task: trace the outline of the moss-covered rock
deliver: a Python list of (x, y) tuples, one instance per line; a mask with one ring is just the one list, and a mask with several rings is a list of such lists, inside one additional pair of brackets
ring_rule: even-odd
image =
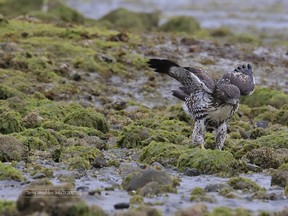
[[(148, 184), (149, 189), (153, 188), (157, 190), (150, 190), (157, 194), (160, 193), (171, 192), (175, 192), (175, 186), (172, 179), (168, 174), (163, 171), (152, 169), (150, 168), (143, 171), (132, 173), (125, 178), (122, 183), (122, 185), (127, 191), (138, 190), (143, 189), (146, 185), (146, 188)], [(157, 188), (153, 186), (157, 184)], [(142, 191), (142, 195), (146, 194)]]
[(284, 166), (282, 166), (276, 170), (273, 170), (271, 173), (271, 185), (277, 185), (283, 187), (287, 186), (288, 184), (288, 168), (287, 170), (285, 166)]
[(195, 18), (187, 16), (176, 16), (178, 17), (173, 17), (161, 26), (160, 28), (162, 31), (173, 32), (184, 32), (192, 34), (200, 30), (200, 25), (198, 21)]
[(243, 208), (238, 208), (232, 209), (228, 207), (217, 207), (213, 209), (214, 210), (210, 212), (206, 215), (209, 216), (232, 216), (230, 215), (237, 216), (252, 216), (253, 214), (249, 211)]
[(277, 108), (281, 108), (284, 105), (288, 103), (288, 95), (280, 91), (277, 91), (272, 89), (260, 87), (258, 87), (253, 94), (248, 97), (245, 97), (241, 98), (241, 102), (248, 105), (250, 107), (257, 107), (270, 105)]
[(197, 202), (207, 202), (212, 203), (217, 201), (212, 197), (208, 195), (207, 194), (204, 189), (200, 187), (198, 187), (194, 188), (191, 192), (190, 201)]
[(59, 145), (59, 143), (56, 137), (47, 129), (41, 128), (43, 127), (37, 127), (39, 128), (27, 129), (25, 130), (20, 133), (16, 134), (15, 135), (17, 139), (18, 139), (30, 149), (42, 150), (46, 150), (50, 147), (54, 147)]
[(230, 152), (226, 151), (213, 150), (207, 149), (208, 150), (195, 148), (194, 149), (190, 149), (186, 151), (182, 154), (180, 156), (177, 163), (177, 167), (181, 170), (185, 170), (187, 168), (194, 168), (198, 169), (201, 173), (209, 174), (220, 173), (228, 173), (233, 171), (233, 167), (235, 167), (236, 163), (237, 163), (233, 156)]
[(247, 178), (241, 177), (234, 177), (230, 179), (229, 179), (228, 183), (233, 189), (237, 190), (241, 190), (245, 193), (249, 192), (252, 193), (252, 192), (265, 191), (265, 189), (261, 187), (255, 182)]
[(7, 86), (1, 85), (0, 86), (0, 98), (1, 100), (5, 100), (12, 97), (19, 96), (23, 96), (23, 94), (16, 90)]
[(250, 163), (254, 164), (261, 167), (262, 168), (266, 169), (267, 168), (277, 168), (282, 164), (288, 161), (288, 149), (275, 149), (266, 147), (262, 147), (260, 148), (254, 149), (251, 151), (247, 152), (247, 153), (244, 157), (244, 158), (248, 159)]
[(152, 141), (149, 145), (145, 147), (141, 150), (141, 154), (139, 160), (142, 162), (150, 164), (154, 162), (158, 162), (165, 166), (168, 165), (172, 165), (176, 167), (179, 156), (183, 153), (188, 149), (187, 147), (165, 142), (160, 142)]
[(104, 133), (107, 133), (109, 130), (109, 126), (105, 118), (99, 113), (94, 110), (94, 109), (87, 108), (85, 109), (78, 109), (67, 114), (65, 120), (64, 118), (64, 123), (65, 123), (77, 126), (94, 128)]
[[(19, 0), (21, 1), (13, 0), (5, 0), (0, 2), (0, 13), (9, 16), (29, 15), (33, 15), (41, 19), (51, 21), (57, 21), (61, 20), (62, 21), (80, 23), (84, 23), (85, 18), (81, 14), (57, 0), (48, 1), (36, 0)], [(46, 11), (42, 12), (43, 7), (48, 9), (46, 13)]]
[(178, 210), (175, 214), (175, 216), (184, 216), (188, 215), (186, 216), (198, 215), (200, 216), (208, 214), (208, 209), (206, 205), (202, 203), (200, 203), (195, 205), (194, 205), (190, 207)]
[(25, 177), (16, 169), (12, 166), (8, 164), (3, 164), (1, 161), (0, 164), (0, 180), (7, 180), (24, 181), (25, 179)]
[(252, 141), (262, 147), (268, 147), (276, 149), (281, 148), (288, 148), (288, 135), (287, 137), (288, 131), (286, 130), (278, 130), (280, 131), (275, 131), (275, 132), (265, 136), (262, 136)]
[(119, 9), (114, 10), (107, 14), (98, 21), (103, 24), (104, 24), (109, 27), (113, 25), (113, 27), (122, 30), (127, 30), (139, 32), (148, 31), (152, 30), (156, 28), (158, 24), (160, 14), (158, 12), (150, 13), (141, 13), (133, 12), (123, 8), (119, 8)]
[(32, 112), (28, 113), (22, 120), (22, 123), (24, 127), (29, 128), (35, 128), (40, 126), (43, 120), (43, 119), (38, 112)]
[(15, 132), (19, 132), (23, 130), (23, 128), (21, 124), (21, 118), (22, 120), (21, 114), (13, 110), (8, 110), (10, 111), (5, 111), (0, 113), (0, 132), (4, 134), (7, 134)]
[(25, 160), (27, 159), (28, 151), (28, 147), (14, 137), (12, 136), (4, 135), (0, 135), (0, 161), (5, 162), (12, 161), (16, 161)]
[(117, 145), (120, 147), (133, 148), (141, 146), (142, 142), (150, 137), (152, 132), (149, 128), (133, 124), (129, 124), (131, 125), (125, 126), (123, 130), (119, 136), (117, 141)]
[(70, 146), (72, 147), (67, 147), (62, 149), (60, 157), (60, 161), (64, 162), (65, 163), (69, 166), (69, 169), (75, 169), (82, 168), (87, 169), (91, 168), (91, 161), (92, 163), (96, 157), (104, 158), (102, 152), (98, 149), (94, 147), (88, 146)]

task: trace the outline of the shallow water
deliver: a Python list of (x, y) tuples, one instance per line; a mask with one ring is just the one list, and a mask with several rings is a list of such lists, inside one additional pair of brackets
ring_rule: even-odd
[[(77, 192), (90, 205), (95, 204), (99, 206), (108, 213), (111, 214), (115, 212), (114, 205), (118, 203), (129, 203), (131, 196), (124, 190), (120, 189), (123, 177), (123, 176), (116, 167), (107, 167), (100, 169), (94, 169), (87, 171), (86, 175), (75, 181), (76, 187), (74, 188), (85, 188)], [(145, 203), (149, 203), (161, 211), (163, 215), (171, 216), (178, 210), (196, 205), (198, 203), (189, 201), (191, 191), (196, 187), (205, 188), (207, 185), (221, 183), (225, 183), (230, 179), (215, 176), (213, 175), (203, 175), (192, 177), (186, 176), (172, 169), (166, 169), (165, 171), (174, 177), (181, 179), (180, 185), (177, 188), (178, 193), (168, 193), (164, 195), (144, 199)], [(216, 203), (211, 203), (203, 202), (208, 208), (209, 211), (216, 207), (225, 206), (232, 208), (242, 207), (252, 211), (256, 216), (259, 211), (279, 211), (288, 207), (287, 199), (273, 201), (267, 200), (251, 200), (251, 194), (241, 194), (240, 191), (236, 193), (242, 199), (236, 198), (231, 199), (220, 196), (215, 192), (209, 192), (208, 195), (216, 199)], [(0, 195), (1, 199), (10, 200), (16, 200), (21, 191), (26, 186), (14, 181), (0, 181)], [(271, 188), (271, 176), (264, 173), (258, 173), (254, 174), (243, 174), (240, 176), (249, 178), (263, 187), (270, 193), (283, 194), (283, 189), (279, 188)], [(73, 172), (60, 169), (54, 172), (55, 177), (51, 179), (52, 183), (56, 185), (61, 184), (57, 178), (59, 174), (69, 175)], [(122, 166), (129, 166), (137, 168), (138, 164), (134, 162), (121, 162)], [(93, 195), (89, 195), (88, 192), (96, 189), (101, 189), (101, 194)], [(125, 150), (118, 150), (116, 151), (121, 155), (125, 155)], [(29, 181), (33, 181), (30, 176), (26, 175), (26, 176)], [(55, 169), (59, 168), (59, 164), (54, 164)], [(114, 188), (114, 190), (110, 190), (110, 188)]]
[(96, 0), (87, 0), (83, 1), (75, 0), (66, 0), (68, 4), (90, 18), (97, 19), (117, 8), (123, 7), (133, 11), (149, 12), (157, 10), (160, 10), (162, 14), (162, 18), (161, 22), (163, 22), (172, 16), (183, 15), (193, 16), (198, 19), (202, 27), (207, 28), (214, 28), (222, 26), (227, 26), (232, 28), (236, 31), (243, 29), (255, 28), (263, 30), (268, 29), (274, 29), (281, 30), (288, 29), (288, 14), (286, 13), (288, 9), (288, 1), (268, 0), (258, 0), (254, 1), (246, 0), (242, 0), (240, 5), (238, 0), (222, 0), (218, 1), (206, 0), (185, 0), (173, 1), (159, 0), (155, 1), (151, 0), (141, 0), (137, 1), (121, 0), (108, 0), (104, 1)]

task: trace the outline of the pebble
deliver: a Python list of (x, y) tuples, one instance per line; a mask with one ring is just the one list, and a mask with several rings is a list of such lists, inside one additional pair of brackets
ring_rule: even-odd
[(130, 203), (118, 203), (114, 205), (114, 208), (117, 209), (126, 209), (130, 207)]

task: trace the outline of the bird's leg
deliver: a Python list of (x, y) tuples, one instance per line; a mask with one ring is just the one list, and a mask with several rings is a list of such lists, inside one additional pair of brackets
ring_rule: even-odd
[(227, 127), (226, 122), (222, 123), (216, 130), (216, 143), (215, 148), (221, 150), (224, 146), (224, 142), (226, 138), (227, 131)]
[(195, 121), (194, 129), (192, 135), (193, 144), (198, 146), (199, 144), (202, 149), (205, 149), (204, 145), (205, 145), (204, 135), (205, 131), (205, 128), (204, 119), (199, 120)]

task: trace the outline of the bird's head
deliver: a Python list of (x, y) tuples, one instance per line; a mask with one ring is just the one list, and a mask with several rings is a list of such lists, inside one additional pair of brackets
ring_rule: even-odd
[(226, 103), (234, 105), (238, 104), (240, 99), (240, 91), (238, 87), (232, 84), (218, 84), (216, 88), (216, 99), (220, 101), (220, 103)]

